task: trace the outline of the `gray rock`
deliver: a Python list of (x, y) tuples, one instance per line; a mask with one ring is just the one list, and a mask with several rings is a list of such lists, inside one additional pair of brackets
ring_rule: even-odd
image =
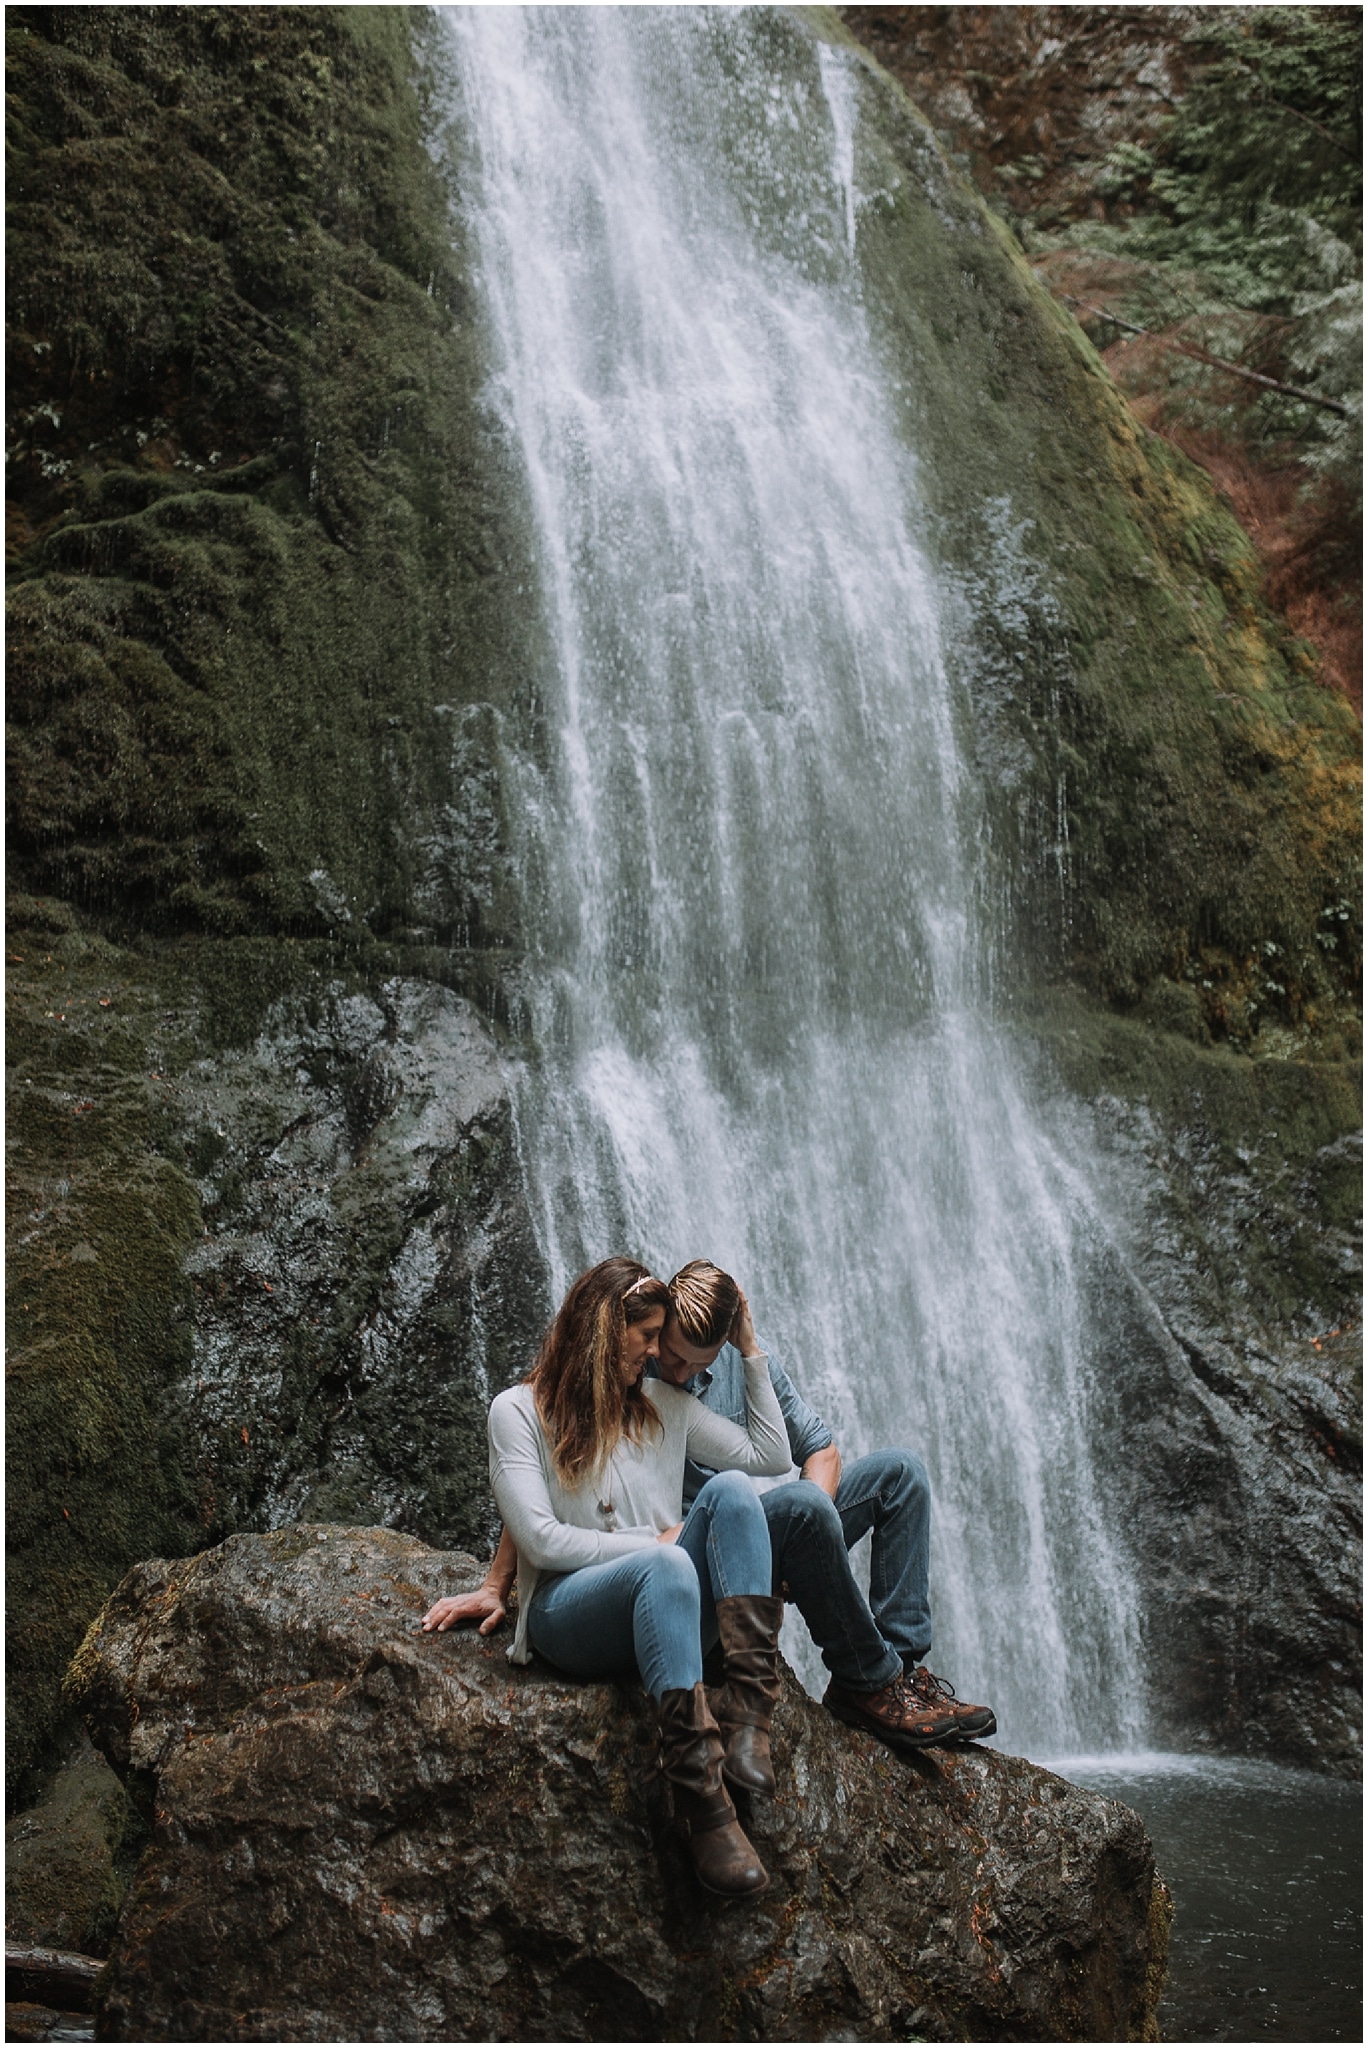
[(192, 1299), (190, 1369), (177, 1391), (198, 1470), (206, 1474), (208, 1535), (305, 1519), (394, 1524), (442, 1544), (477, 1543), (490, 1533), (483, 1428), (488, 1401), (529, 1360), (546, 1306), (512, 1150), (508, 1074), (486, 1023), (470, 1002), (435, 984), (397, 976), (367, 989), (336, 982), (278, 1000), (251, 1043), (195, 1060), (179, 1075), (175, 1103), (185, 1156), (195, 1174), (205, 1233), (186, 1261)]
[(104, 1955), (127, 1882), (119, 1857), (128, 1816), (127, 1798), (117, 1777), (82, 1737), (79, 1749), (58, 1772), (41, 1801), (6, 1824), (6, 1943), (23, 1946)]
[(123, 1913), (101, 1993), (101, 2037), (147, 2039), (1104, 2039), (1152, 2036), (1169, 1911), (1138, 1816), (1021, 1760), (979, 1748), (903, 1763), (875, 1741), (836, 1725), (789, 1680), (775, 1720), (780, 1795), (753, 1807), (749, 1824), (774, 1878), (769, 1894), (747, 1905), (713, 1900), (695, 1886), (655, 1774), (651, 1714), (637, 1685), (578, 1685), (506, 1662), (506, 1640), (410, 1633), (430, 1599), (477, 1576), (470, 1556), (436, 1552), (391, 1530), (312, 1525), (229, 1541), (186, 1562), (151, 1561), (130, 1572), (88, 1633), (67, 1682), (93, 1733), (156, 1826)]

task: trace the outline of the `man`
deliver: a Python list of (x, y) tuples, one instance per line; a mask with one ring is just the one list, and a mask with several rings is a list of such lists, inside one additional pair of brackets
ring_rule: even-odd
[[(826, 1422), (800, 1397), (780, 1365), (771, 1360), (769, 1369), (801, 1478), (763, 1493), (773, 1555), (774, 1591), (797, 1605), (832, 1677), (822, 1703), (840, 1720), (875, 1734), (895, 1748), (909, 1749), (991, 1735), (997, 1724), (991, 1709), (957, 1701), (952, 1687), (925, 1668), (932, 1633), (928, 1589), (930, 1494), (925, 1466), (912, 1452), (874, 1452), (845, 1468)], [(744, 1376), (732, 1336), (750, 1323), (748, 1307), (736, 1281), (708, 1261), (686, 1264), (668, 1285), (672, 1306), (659, 1341), (659, 1375), (736, 1421), (745, 1419)], [(848, 1549), (872, 1531), (870, 1596), (867, 1601), (851, 1571)], [(685, 1471), (684, 1509), (710, 1474), (691, 1463)]]
[[(951, 1686), (928, 1671), (922, 1662), (932, 1642), (928, 1587), (930, 1496), (926, 1470), (914, 1453), (875, 1452), (845, 1468), (828, 1426), (802, 1399), (781, 1367), (771, 1359), (769, 1369), (800, 1477), (763, 1494), (773, 1556), (773, 1593), (797, 1605), (832, 1677), (822, 1702), (835, 1717), (903, 1751), (988, 1736), (997, 1730), (991, 1709), (958, 1701)], [(756, 1349), (749, 1309), (736, 1281), (708, 1261), (685, 1265), (669, 1284), (672, 1308), (659, 1341), (659, 1375), (745, 1426), (744, 1372), (734, 1338)], [(460, 1622), (476, 1621), (485, 1636), (502, 1624), (516, 1571), (516, 1551), (506, 1530), (481, 1588), (437, 1602), (423, 1624), (440, 1632)], [(872, 1531), (871, 1592), (867, 1601), (850, 1567), (848, 1548)], [(710, 1474), (690, 1463), (685, 1472), (684, 1511)]]

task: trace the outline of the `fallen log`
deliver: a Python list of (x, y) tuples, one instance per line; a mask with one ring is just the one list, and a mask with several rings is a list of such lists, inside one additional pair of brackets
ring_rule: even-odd
[(1155, 340), (1162, 346), (1260, 386), (1334, 412), (1343, 417), (1349, 417), (1350, 408), (1343, 402), (1285, 382), (1218, 357), (1196, 345), (1146, 328), (1124, 319), (1110, 311), (1066, 292), (1047, 286), (1054, 295), (1067, 303), (1131, 333)]
[(91, 2009), (95, 1981), (104, 1964), (101, 1959), (77, 1953), (30, 1946), (6, 1945), (6, 1995), (8, 2001), (37, 2003), (65, 2010), (85, 2012)]

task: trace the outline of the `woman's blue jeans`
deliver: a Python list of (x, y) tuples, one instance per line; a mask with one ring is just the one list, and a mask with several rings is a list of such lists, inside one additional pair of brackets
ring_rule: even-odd
[(770, 1536), (761, 1500), (743, 1474), (726, 1472), (715, 1475), (698, 1493), (675, 1543), (650, 1545), (619, 1559), (540, 1581), (528, 1612), (528, 1637), (538, 1653), (567, 1674), (583, 1678), (619, 1677), (635, 1666), (648, 1692), (657, 1699), (667, 1690), (692, 1687), (701, 1679), (703, 1653), (717, 1640), (716, 1601), (724, 1597), (770, 1594), (772, 1571)]

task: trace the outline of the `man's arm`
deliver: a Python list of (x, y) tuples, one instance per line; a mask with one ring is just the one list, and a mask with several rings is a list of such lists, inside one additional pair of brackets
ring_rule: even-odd
[(812, 1480), (833, 1496), (840, 1479), (840, 1460), (831, 1429), (818, 1412), (800, 1395), (782, 1366), (771, 1359), (770, 1376), (783, 1415), (793, 1461), (798, 1466), (803, 1477)]
[(834, 1443), (817, 1450), (806, 1459), (801, 1468), (801, 1478), (816, 1484), (834, 1500), (839, 1486), (842, 1468), (839, 1450)]
[(506, 1615), (508, 1601), (517, 1571), (517, 1551), (509, 1531), (505, 1528), (485, 1579), (480, 1587), (469, 1593), (445, 1598), (436, 1602), (422, 1619), (422, 1631), (444, 1632), (460, 1622), (478, 1622), (480, 1635), (489, 1636), (500, 1626)]

